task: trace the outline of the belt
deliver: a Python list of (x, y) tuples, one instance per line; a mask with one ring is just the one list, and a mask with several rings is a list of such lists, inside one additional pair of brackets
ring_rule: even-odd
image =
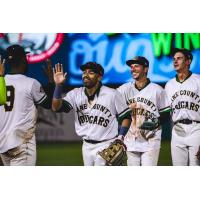
[(110, 138), (112, 139), (102, 140), (103, 141), (90, 140), (84, 139), (85, 142), (93, 144), (97, 144), (103, 142), (109, 141), (110, 140), (115, 138)]
[(177, 123), (188, 124), (193, 124), (200, 123), (200, 121), (198, 121), (187, 119), (183, 119), (178, 121), (177, 120), (174, 124), (176, 125)]

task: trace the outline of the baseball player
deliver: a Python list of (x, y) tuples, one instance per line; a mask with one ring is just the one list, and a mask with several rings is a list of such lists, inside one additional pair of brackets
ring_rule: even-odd
[(83, 72), (82, 76), (84, 87), (76, 88), (67, 93), (62, 100), (62, 85), (66, 78), (66, 74), (63, 73), (63, 68), (61, 64), (56, 64), (54, 71), (54, 79), (56, 86), (52, 103), (52, 109), (55, 111), (61, 111), (68, 112), (72, 109), (74, 110), (75, 118), (75, 125), (76, 133), (83, 138), (83, 143), (82, 150), (84, 165), (89, 166), (97, 165), (102, 166), (106, 164), (105, 160), (97, 153), (110, 146), (108, 145), (115, 140), (118, 134), (118, 120), (123, 122), (119, 131), (122, 135), (127, 131), (130, 124), (130, 120), (128, 116), (126, 120), (126, 117), (130, 111), (127, 105), (122, 99), (118, 91), (102, 85), (101, 81), (104, 74), (104, 70), (102, 66), (94, 62), (88, 62), (80, 67)]
[[(7, 60), (9, 65), (11, 69), (10, 73), (5, 76), (5, 80), (7, 89), (7, 101), (5, 105), (0, 107), (0, 154), (4, 165), (17, 166), (32, 165), (36, 165), (36, 149), (35, 132), (37, 115), (37, 111), (36, 106), (39, 105), (50, 110), (51, 106), (51, 100), (47, 96), (42, 88), (40, 83), (36, 80), (25, 75), (28, 65), (26, 57), (26, 53), (22, 47), (18, 45), (13, 45), (7, 48)], [(49, 77), (49, 80), (53, 81), (53, 74), (49, 61), (48, 66), (46, 72)], [(53, 94), (53, 87), (52, 89), (52, 96)]]
[[(169, 112), (170, 108), (167, 99), (164, 89), (160, 86), (156, 84), (151, 82), (147, 77), (149, 66), (149, 62), (146, 58), (141, 56), (137, 56), (132, 59), (127, 61), (126, 63), (131, 69), (131, 73), (134, 79), (134, 81), (124, 84), (117, 89), (121, 94), (125, 100), (127, 104), (132, 110), (132, 120), (130, 128), (125, 136), (124, 141), (127, 147), (127, 158), (128, 156), (127, 164), (130, 166), (148, 166), (157, 165), (160, 150), (161, 138), (161, 126), (166, 120), (169, 116)], [(153, 126), (150, 130), (148, 126), (149, 124)], [(144, 124), (146, 123), (147, 127), (145, 129)]]
[(1, 54), (0, 57), (0, 105), (2, 105), (6, 103), (6, 88), (4, 76), (4, 67), (5, 59), (2, 60), (1, 58)]
[(194, 74), (190, 71), (190, 65), (192, 61), (193, 56), (189, 50), (185, 49), (181, 49), (175, 48), (173, 51), (173, 62), (174, 68), (176, 72), (176, 77), (167, 82), (165, 89), (169, 100), (171, 104), (172, 112), (172, 118), (174, 125), (172, 131), (171, 149), (172, 159), (173, 165), (184, 166), (191, 165), (195, 166), (200, 164), (200, 153), (199, 149), (200, 143), (200, 75)]

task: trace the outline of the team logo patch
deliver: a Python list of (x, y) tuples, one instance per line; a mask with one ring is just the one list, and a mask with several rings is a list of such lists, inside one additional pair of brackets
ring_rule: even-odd
[(0, 33), (0, 48), (5, 51), (7, 47), (14, 44), (19, 44), (24, 47), (26, 52), (27, 51), (31, 53), (27, 55), (28, 63), (34, 63), (41, 62), (52, 56), (58, 49), (62, 43), (64, 38), (64, 33), (34, 33), (36, 34), (30, 33)]

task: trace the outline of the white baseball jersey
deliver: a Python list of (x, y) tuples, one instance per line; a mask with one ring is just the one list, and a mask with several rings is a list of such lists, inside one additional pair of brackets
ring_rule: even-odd
[(200, 76), (196, 74), (191, 74), (184, 82), (180, 83), (176, 77), (167, 82), (166, 86), (165, 87), (168, 98), (171, 103), (172, 113), (172, 118), (174, 122), (184, 119), (188, 119), (198, 121), (200, 121)]
[(132, 122), (128, 132), (125, 137), (125, 142), (128, 151), (135, 151), (142, 152), (149, 151), (153, 149), (160, 149), (161, 130), (156, 131), (155, 136), (147, 141), (142, 135), (141, 129), (139, 128), (145, 120), (152, 121), (156, 121), (160, 115), (159, 113), (163, 112), (169, 109), (169, 104), (164, 89), (160, 86), (154, 83), (150, 83), (143, 88), (142, 90), (138, 90), (135, 86), (135, 81), (124, 84), (118, 88), (118, 90), (126, 101), (127, 105), (131, 106), (132, 103), (136, 103), (136, 106), (132, 110)]
[(78, 88), (74, 89), (66, 94), (66, 95), (63, 99), (67, 101), (71, 105), (74, 110), (75, 116), (75, 127), (77, 135), (81, 136), (83, 139), (100, 141), (107, 140), (111, 139), (117, 136), (118, 132), (118, 122), (116, 116), (123, 117), (127, 112), (131, 112), (126, 104), (122, 99), (118, 91), (105, 86), (101, 86), (99, 94), (96, 94), (91, 106), (88, 102), (88, 99), (85, 93), (85, 88), (83, 87)]
[[(187, 119), (196, 121), (200, 121), (200, 76), (196, 74), (191, 73), (183, 82), (179, 82), (178, 78), (176, 77), (167, 82), (165, 89), (169, 99), (171, 103), (172, 113), (172, 118), (174, 122), (178, 122), (180, 120)], [(172, 160), (173, 165), (182, 166), (192, 165), (193, 166), (200, 165), (200, 163), (196, 155), (200, 145), (200, 124), (191, 124), (175, 123), (172, 130), (171, 148)]]
[(5, 152), (10, 149), (18, 146), (23, 143), (24, 137), (28, 134), (35, 131), (36, 120), (37, 116), (37, 112), (35, 104), (41, 103), (46, 97), (46, 95), (43, 90), (40, 83), (36, 80), (20, 74), (13, 75), (6, 75), (5, 78), (7, 90), (7, 101), (6, 105), (0, 106), (0, 153)]

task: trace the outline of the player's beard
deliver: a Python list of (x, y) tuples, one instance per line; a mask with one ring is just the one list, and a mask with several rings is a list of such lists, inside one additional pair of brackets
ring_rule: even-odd
[(95, 85), (96, 87), (97, 81), (98, 83), (97, 79), (93, 79), (93, 80), (89, 78), (88, 77), (86, 83), (83, 78), (83, 83), (84, 87), (87, 87), (85, 88), (90, 89), (94, 87)]
[(94, 88), (93, 87), (97, 84), (95, 82), (83, 82), (83, 85), (88, 89)]

